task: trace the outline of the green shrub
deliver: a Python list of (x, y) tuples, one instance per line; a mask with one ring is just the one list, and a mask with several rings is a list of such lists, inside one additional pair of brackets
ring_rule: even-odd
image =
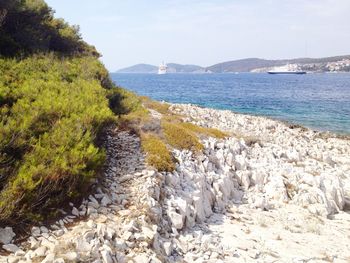
[(1, 0), (0, 5), (0, 56), (12, 57), (17, 56), (26, 56), (40, 52), (56, 52), (62, 55), (87, 55), (100, 56), (95, 48), (82, 40), (79, 31), (79, 27), (75, 26), (71, 26), (62, 19), (55, 19), (53, 15), (54, 11), (42, 0)]
[(104, 78), (108, 77), (103, 66), (96, 58), (91, 57), (69, 58), (58, 58), (53, 55), (37, 56), (18, 61), (10, 59), (0, 59), (0, 189), (0, 221), (7, 221), (19, 218), (27, 218), (31, 216), (35, 219), (44, 210), (79, 194), (79, 189), (88, 184), (104, 160), (104, 152), (94, 145), (96, 135), (103, 126), (113, 118), (113, 114), (108, 105), (107, 90), (102, 87)]
[(140, 111), (144, 111), (144, 108), (140, 99), (135, 93), (119, 87), (113, 87), (108, 93), (109, 105), (113, 112), (117, 115), (124, 115)]

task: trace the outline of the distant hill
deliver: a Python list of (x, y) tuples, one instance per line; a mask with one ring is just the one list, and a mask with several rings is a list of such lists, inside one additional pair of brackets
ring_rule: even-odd
[(257, 69), (262, 68), (268, 68), (285, 65), (286, 63), (305, 65), (316, 64), (315, 71), (321, 71), (325, 64), (329, 63), (336, 62), (346, 59), (350, 59), (350, 55), (345, 56), (340, 56), (321, 58), (304, 58), (292, 59), (274, 60), (270, 60), (255, 58), (251, 58), (232, 61), (225, 62), (214, 65), (206, 68), (206, 70), (214, 73), (237, 72), (250, 72)]
[[(204, 72), (205, 70), (206, 69), (202, 67), (197, 65), (185, 65), (173, 63), (168, 63), (170, 64), (167, 64), (169, 73), (197, 73)], [(138, 64), (136, 65), (118, 70), (116, 73), (157, 73), (158, 69), (158, 67), (153, 65), (147, 64)]]
[[(292, 64), (298, 64), (303, 70), (313, 72), (342, 71), (350, 71), (350, 67), (348, 64), (347, 60), (350, 60), (350, 55), (346, 55), (344, 56), (337, 56), (321, 58), (303, 58), (291, 59), (271, 60), (256, 58), (250, 58), (231, 61), (220, 63), (207, 67), (207, 68), (196, 65), (187, 65), (172, 63), (168, 63), (168, 73), (222, 73), (245, 72), (265, 72), (274, 67), (282, 66), (289, 63)], [(158, 67), (153, 65), (145, 64), (138, 64), (127, 68), (120, 69), (115, 73), (157, 73)]]
[(197, 65), (185, 65), (173, 63), (169, 63), (168, 65), (168, 69), (169, 73), (200, 73), (205, 71), (206, 70), (202, 67)]
[(136, 64), (136, 65), (118, 70), (116, 73), (155, 73), (158, 71), (158, 67), (154, 66), (155, 65), (143, 64)]

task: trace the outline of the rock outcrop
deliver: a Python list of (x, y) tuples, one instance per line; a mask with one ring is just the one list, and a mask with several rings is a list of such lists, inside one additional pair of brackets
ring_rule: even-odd
[[(11, 228), (0, 228), (0, 241), (7, 256), (0, 256), (0, 262), (101, 262), (105, 263), (120, 262), (328, 262), (350, 262), (350, 216), (348, 211), (350, 202), (350, 141), (300, 128), (292, 128), (283, 123), (264, 118), (237, 114), (231, 112), (206, 109), (188, 105), (172, 105), (171, 110), (184, 116), (185, 120), (202, 126), (219, 128), (232, 135), (225, 139), (201, 138), (205, 149), (200, 153), (173, 149), (173, 154), (177, 161), (176, 170), (170, 173), (159, 173), (145, 165), (139, 138), (124, 131), (110, 130), (106, 138), (107, 160), (104, 175), (96, 185), (95, 192), (77, 206), (71, 205), (71, 211), (61, 211), (66, 214), (53, 225), (33, 227), (28, 241), (22, 244), (13, 244), (14, 233)], [(156, 117), (160, 113), (152, 112)]]

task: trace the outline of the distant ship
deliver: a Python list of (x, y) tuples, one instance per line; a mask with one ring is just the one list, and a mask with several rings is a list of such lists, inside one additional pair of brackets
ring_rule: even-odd
[(296, 64), (287, 64), (287, 65), (279, 67), (276, 67), (270, 71), (267, 72), (270, 74), (306, 74), (306, 71), (302, 71), (298, 65)]
[(159, 67), (158, 72), (158, 74), (166, 74), (167, 73), (167, 69), (168, 69), (167, 65), (163, 62)]

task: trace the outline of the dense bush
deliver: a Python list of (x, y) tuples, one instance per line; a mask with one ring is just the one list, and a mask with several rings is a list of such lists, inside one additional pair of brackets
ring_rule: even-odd
[(108, 73), (100, 62), (93, 57), (87, 57), (64, 59), (51, 55), (33, 57), (18, 61), (11, 59), (0, 59), (0, 211), (0, 221), (6, 221), (10, 219), (37, 216), (37, 212), (50, 207), (78, 194), (79, 188), (85, 185), (96, 172), (104, 158), (104, 153), (93, 144), (99, 129), (114, 115), (108, 106), (107, 90), (102, 88), (102, 84), (108, 77)]
[(54, 51), (66, 55), (86, 54), (98, 56), (96, 49), (83, 41), (79, 33), (79, 27), (69, 25), (62, 19), (55, 19), (53, 15), (53, 10), (42, 0), (0, 0), (0, 56), (21, 56), (41, 52), (49, 52)]
[(136, 94), (132, 92), (119, 87), (115, 87), (108, 92), (109, 105), (111, 109), (115, 114), (119, 116), (133, 113), (142, 111), (143, 112), (148, 113), (142, 105), (142, 102), (140, 98)]

